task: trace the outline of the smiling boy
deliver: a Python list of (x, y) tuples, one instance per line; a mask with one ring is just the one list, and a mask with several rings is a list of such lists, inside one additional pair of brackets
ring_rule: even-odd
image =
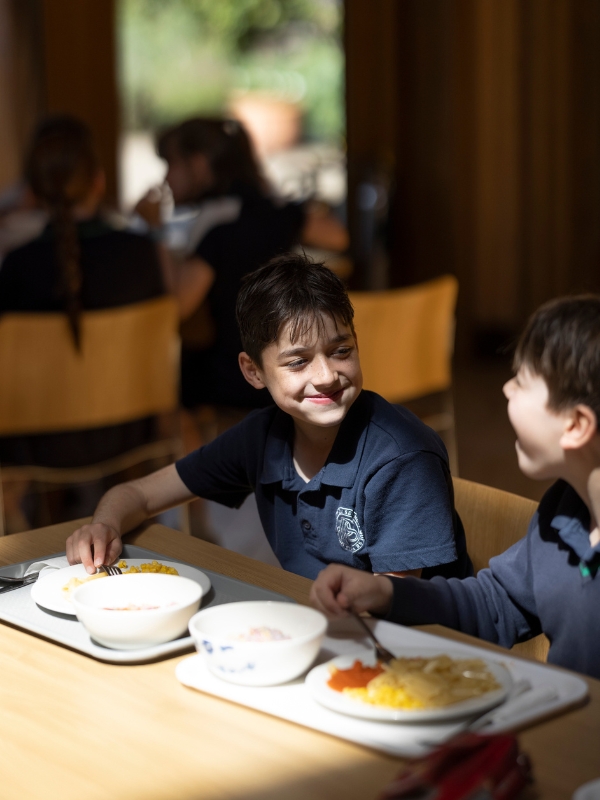
[(430, 577), (435, 574), (463, 577), (472, 573), (462, 526), (455, 511), (446, 451), (438, 436), (405, 409), (397, 409), (375, 394), (364, 391), (350, 301), (340, 280), (322, 264), (313, 264), (301, 255), (284, 255), (248, 276), (238, 297), (237, 316), (244, 349), (238, 360), (246, 380), (257, 389), (268, 388), (275, 405), (252, 414), (212, 442), (155, 474), (111, 489), (100, 502), (92, 523), (76, 531), (66, 542), (70, 564), (82, 561), (91, 572), (99, 563), (111, 563), (121, 551), (121, 535), (163, 510), (199, 496), (236, 508), (254, 491), (260, 517), (270, 545), (284, 568), (313, 579), (326, 564), (337, 562), (363, 570)]
[(365, 609), (402, 624), (442, 624), (508, 647), (544, 632), (550, 640), (549, 662), (600, 678), (600, 346), (600, 295), (558, 299), (545, 305), (533, 315), (519, 343), (515, 358), (516, 376), (504, 386), (510, 420), (517, 436), (516, 447), (520, 469), (530, 478), (558, 480), (544, 496), (532, 520), (526, 537), (502, 554), (490, 560), (489, 568), (466, 580), (445, 580), (435, 577), (430, 583), (368, 575), (335, 564), (323, 570), (313, 586), (312, 602), (333, 617)]

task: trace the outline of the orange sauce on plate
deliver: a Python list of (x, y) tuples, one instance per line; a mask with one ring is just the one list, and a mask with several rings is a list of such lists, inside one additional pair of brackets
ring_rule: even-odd
[(341, 693), (346, 688), (365, 688), (369, 682), (384, 671), (379, 663), (373, 667), (363, 665), (360, 660), (356, 660), (351, 668), (342, 670), (337, 669), (332, 674), (327, 683), (330, 688)]

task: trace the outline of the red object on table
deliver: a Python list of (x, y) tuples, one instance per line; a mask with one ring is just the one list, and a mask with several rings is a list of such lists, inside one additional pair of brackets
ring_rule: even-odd
[(519, 751), (517, 739), (510, 735), (480, 735), (472, 733), (461, 733), (426, 756), (412, 761), (382, 793), (379, 800), (427, 800), (431, 798), (437, 800), (514, 800), (531, 778), (531, 767), (528, 757)]

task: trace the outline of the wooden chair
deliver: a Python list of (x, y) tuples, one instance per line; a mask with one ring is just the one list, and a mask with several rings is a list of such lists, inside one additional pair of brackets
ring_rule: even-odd
[(452, 471), (457, 475), (457, 457), (452, 393), (452, 372), (451, 363), (454, 343), (455, 311), (458, 283), (455, 277), (447, 275), (425, 283), (406, 288), (373, 292), (349, 292), (355, 313), (354, 323), (357, 334), (365, 388), (377, 392), (392, 403), (404, 403), (433, 395), (439, 395), (442, 407), (437, 412), (424, 414), (415, 409), (426, 423), (443, 435), (447, 445)]
[[(150, 416), (175, 413), (178, 402), (179, 356), (178, 317), (175, 301), (170, 296), (112, 309), (83, 312), (81, 320), (81, 353), (74, 348), (66, 318), (63, 314), (8, 314), (0, 317), (0, 436), (10, 436), (84, 430), (125, 423)], [(2, 480), (22, 480), (64, 484), (92, 481), (116, 473), (147, 460), (177, 455), (181, 449), (179, 437), (170, 435), (103, 462), (86, 467), (62, 469), (37, 466), (8, 466), (2, 469)], [(3, 530), (3, 517), (0, 513), (0, 525)]]
[[(464, 525), (468, 550), (476, 572), (488, 566), (490, 558), (501, 553), (525, 536), (530, 521), (538, 505), (535, 501), (507, 492), (466, 480), (454, 477), (455, 505)], [(545, 635), (541, 634), (527, 642), (518, 644), (513, 647), (515, 654), (546, 661), (549, 643)]]

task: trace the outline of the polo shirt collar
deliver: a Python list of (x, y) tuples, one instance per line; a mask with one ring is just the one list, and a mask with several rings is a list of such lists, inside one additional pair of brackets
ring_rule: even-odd
[(589, 540), (590, 515), (587, 507), (573, 488), (569, 486), (570, 490), (564, 493), (559, 504), (551, 525), (558, 533), (560, 537), (576, 554), (582, 562), (591, 563), (600, 555), (600, 544), (592, 547)]
[(371, 400), (365, 392), (361, 392), (359, 396), (351, 407), (340, 427), (330, 454), (323, 469), (316, 478), (320, 478), (320, 483), (341, 488), (349, 488), (354, 485), (363, 454), (371, 412)]
[(296, 473), (293, 463), (292, 451), (294, 430), (292, 417), (277, 409), (267, 435), (264, 454), (263, 466), (260, 478), (260, 484), (267, 484), (280, 482), (287, 484), (292, 481)]
[[(354, 485), (364, 449), (371, 410), (371, 402), (367, 393), (361, 392), (347, 414), (340, 427), (330, 454), (323, 468), (307, 485), (300, 479), (302, 485), (316, 490), (320, 489), (321, 484), (343, 488), (349, 488)], [(298, 488), (298, 476), (293, 463), (293, 438), (294, 430), (292, 418), (278, 409), (267, 435), (262, 472), (260, 479), (261, 484), (275, 483), (281, 481), (283, 489), (294, 490)]]

